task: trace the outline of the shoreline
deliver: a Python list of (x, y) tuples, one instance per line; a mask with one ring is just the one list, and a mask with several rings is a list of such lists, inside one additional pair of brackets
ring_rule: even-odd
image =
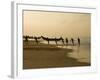
[(29, 47), (24, 46), (23, 51), (23, 69), (32, 69), (47, 68), (51, 68), (66, 67), (73, 67), (86, 66), (90, 66), (90, 63), (84, 62), (77, 61), (79, 60), (76, 58), (71, 57), (70, 58), (69, 53), (71, 53), (75, 51), (72, 49), (70, 49), (66, 47), (67, 48), (61, 48), (60, 46), (60, 48), (54, 45), (50, 45), (46, 44), (46, 45), (43, 44), (42, 46), (42, 43), (40, 47), (40, 45), (28, 46)]

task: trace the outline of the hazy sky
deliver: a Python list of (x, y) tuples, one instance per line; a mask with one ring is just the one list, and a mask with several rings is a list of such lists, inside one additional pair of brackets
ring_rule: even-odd
[(90, 37), (91, 23), (91, 16), (90, 14), (80, 13), (67, 13), (55, 12), (51, 12), (35, 11), (24, 11), (23, 16), (23, 21), (24, 19), (23, 23), (24, 35), (40, 36), (42, 35), (48, 37), (46, 36), (51, 37), (61, 37), (59, 36), (66, 37)]

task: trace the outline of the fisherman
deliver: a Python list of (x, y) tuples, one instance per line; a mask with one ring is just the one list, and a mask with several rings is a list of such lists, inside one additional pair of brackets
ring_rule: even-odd
[(64, 44), (64, 40), (61, 36), (60, 39), (62, 40), (63, 46)]
[(25, 41), (28, 41), (29, 36), (26, 35), (25, 37)]
[(38, 38), (36, 37), (34, 37), (35, 40), (38, 45)]
[(78, 37), (77, 41), (78, 39), (78, 44), (80, 47), (80, 38)]
[(57, 46), (57, 40), (55, 36), (55, 41)]
[(48, 45), (49, 43), (49, 38), (47, 37)]
[(64, 39), (66, 40), (66, 45), (68, 45), (68, 38)]
[(75, 39), (71, 38), (72, 45), (74, 46), (74, 40)]

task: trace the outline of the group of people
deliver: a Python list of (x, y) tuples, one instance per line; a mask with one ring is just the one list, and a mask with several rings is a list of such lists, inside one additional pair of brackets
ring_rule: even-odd
[[(70, 41), (74, 47), (75, 44), (75, 41), (72, 37), (70, 40)], [(77, 40), (79, 46), (80, 44), (80, 38), (78, 36)], [(65, 40), (67, 45), (68, 45), (69, 41), (67, 37)]]
[[(74, 46), (75, 45), (75, 42), (76, 40), (74, 40), (74, 38), (71, 38), (70, 40), (68, 40), (68, 38), (63, 39), (61, 36), (60, 38), (48, 38), (48, 37), (43, 37), (42, 35), (41, 37), (37, 37), (35, 36), (35, 37), (32, 37), (32, 36), (24, 36), (25, 41), (28, 41), (28, 39), (34, 39), (38, 45), (38, 39), (41, 39), (42, 38), (44, 40), (48, 41), (48, 44), (49, 44), (49, 41), (55, 41), (55, 43), (57, 44), (57, 42), (61, 40), (64, 45), (66, 43), (66, 45), (69, 45), (70, 42), (71, 42), (72, 45)], [(78, 45), (80, 45), (80, 38), (79, 37), (77, 38), (77, 43), (78, 43)], [(69, 42), (69, 41), (71, 41)]]

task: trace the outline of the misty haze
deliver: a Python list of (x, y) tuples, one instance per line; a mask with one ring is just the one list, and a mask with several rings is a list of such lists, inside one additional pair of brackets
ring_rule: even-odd
[(29, 11), (25, 10), (24, 12), (23, 10), (23, 69), (49, 68), (64, 67), (69, 67), (86, 66), (90, 66), (91, 64), (91, 55), (90, 51), (91, 41), (91, 14), (87, 13), (79, 13), (57, 12), (38, 11)]

